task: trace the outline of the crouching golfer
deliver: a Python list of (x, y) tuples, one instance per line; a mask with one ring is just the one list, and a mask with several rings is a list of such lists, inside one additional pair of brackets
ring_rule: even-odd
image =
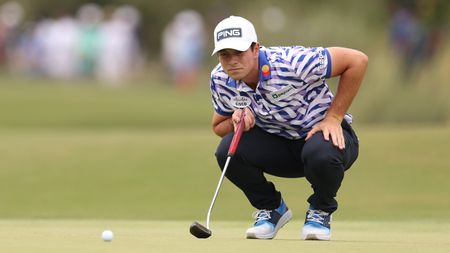
[[(308, 199), (309, 206), (301, 233), (302, 239), (330, 240), (331, 234), (330, 226), (331, 216), (338, 206), (335, 198), (345, 173), (358, 157), (358, 139), (350, 124), (353, 118), (346, 113), (361, 84), (369, 60), (365, 54), (352, 49), (332, 47), (328, 48), (316, 47), (308, 48), (300, 46), (266, 47), (260, 45), (253, 24), (241, 17), (231, 16), (219, 22), (214, 31), (214, 51), (220, 63), (212, 70), (210, 86), (215, 111), (212, 118), (213, 131), (222, 139), (215, 153), (220, 167), (224, 167), (230, 142), (241, 115), (245, 109), (245, 130), (236, 153), (229, 165), (226, 177), (234, 184), (243, 191), (253, 207), (257, 209), (254, 226), (245, 231), (247, 238), (270, 239), (275, 237), (279, 229), (291, 219), (292, 214), (274, 184), (266, 180), (264, 173), (280, 177), (293, 178), (305, 177), (312, 186), (313, 193)], [(332, 95), (325, 78), (340, 76), (336, 95)]]

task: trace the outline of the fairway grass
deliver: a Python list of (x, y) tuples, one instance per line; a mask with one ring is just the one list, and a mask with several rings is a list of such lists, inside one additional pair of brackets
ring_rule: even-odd
[[(285, 226), (274, 240), (248, 240), (244, 238), (244, 232), (249, 222), (231, 222), (217, 221), (212, 224), (213, 235), (208, 239), (198, 239), (189, 234), (188, 229), (192, 221), (119, 221), (97, 220), (0, 220), (0, 252), (16, 253), (31, 252), (37, 253), (44, 252), (49, 253), (56, 252), (60, 253), (83, 252), (193, 252), (197, 253), (208, 252), (312, 252), (316, 253), (329, 252), (381, 252), (385, 253), (390, 252), (400, 253), (407, 252), (430, 252), (437, 253), (450, 251), (450, 223), (436, 223), (422, 221), (406, 222), (360, 222), (356, 221), (334, 222), (333, 227), (333, 234), (332, 241), (327, 242), (319, 241), (303, 241), (299, 239), (299, 230), (302, 222), (295, 220)], [(104, 229), (110, 229), (116, 234), (113, 242), (103, 242), (100, 235)]]

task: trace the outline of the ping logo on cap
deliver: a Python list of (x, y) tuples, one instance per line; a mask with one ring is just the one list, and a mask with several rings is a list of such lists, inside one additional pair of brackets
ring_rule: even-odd
[(240, 28), (228, 28), (222, 30), (217, 33), (217, 41), (219, 41), (223, 39), (235, 37), (242, 37), (242, 29)]

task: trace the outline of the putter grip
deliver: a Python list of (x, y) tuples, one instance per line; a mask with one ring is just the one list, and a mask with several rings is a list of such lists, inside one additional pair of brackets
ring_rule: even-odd
[(240, 121), (235, 132), (228, 151), (228, 156), (232, 156), (234, 155), (236, 150), (242, 134), (245, 127), (245, 122), (244, 120), (245, 114), (244, 110), (241, 116)]

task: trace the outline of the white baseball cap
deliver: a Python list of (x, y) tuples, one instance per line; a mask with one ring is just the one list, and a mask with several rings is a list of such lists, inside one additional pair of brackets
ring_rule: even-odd
[(212, 55), (223, 49), (234, 49), (240, 51), (246, 51), (250, 47), (253, 42), (257, 42), (257, 35), (254, 27), (252, 23), (246, 19), (241, 17), (235, 16), (231, 16), (219, 22), (214, 31), (214, 43), (215, 47)]

